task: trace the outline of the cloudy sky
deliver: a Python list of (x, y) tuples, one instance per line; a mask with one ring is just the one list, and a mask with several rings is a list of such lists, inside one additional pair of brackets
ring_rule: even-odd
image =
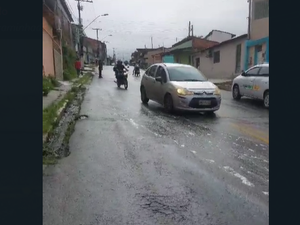
[[(164, 46), (168, 47), (187, 36), (188, 32), (188, 23), (190, 20), (194, 27), (194, 35), (199, 36), (208, 34), (213, 29), (225, 31), (239, 35), (243, 34), (247, 32), (247, 27), (248, 5), (247, 0), (126, 0), (93, 0), (93, 3), (82, 3), (83, 7), (82, 16), (84, 26), (88, 25), (97, 15), (108, 13), (110, 16), (100, 17), (85, 30), (88, 37), (96, 38), (96, 32), (91, 28), (102, 28), (98, 36), (101, 41), (107, 41), (108, 54), (111, 55), (114, 47), (118, 58), (129, 58), (131, 53), (137, 48), (151, 47), (151, 35), (153, 38), (154, 47)], [(74, 20), (78, 21), (77, 1), (73, 0), (65, 0), (71, 9)]]

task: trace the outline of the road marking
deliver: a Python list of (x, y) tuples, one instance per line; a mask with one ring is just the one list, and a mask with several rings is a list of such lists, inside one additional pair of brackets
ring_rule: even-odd
[(254, 187), (254, 184), (252, 183), (245, 177), (235, 171), (230, 167), (229, 166), (225, 166), (223, 167), (226, 172), (228, 172), (234, 176), (240, 179), (241, 179), (242, 183), (248, 186), (253, 187)]
[(140, 126), (132, 119), (131, 119), (129, 120), (132, 125), (137, 128)]
[(269, 137), (266, 133), (250, 127), (250, 126), (242, 124), (231, 124), (233, 127), (248, 135), (263, 142), (268, 145), (269, 145)]

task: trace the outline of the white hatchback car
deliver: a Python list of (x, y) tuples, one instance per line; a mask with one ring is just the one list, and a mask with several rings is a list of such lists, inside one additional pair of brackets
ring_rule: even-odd
[(263, 100), (265, 108), (269, 108), (269, 64), (267, 63), (265, 64), (260, 64), (252, 67), (238, 76), (233, 80), (232, 87), (232, 95), (235, 100), (239, 100), (243, 96)]
[(167, 111), (171, 113), (174, 110), (205, 112), (212, 113), (220, 108), (221, 100), (221, 95), (220, 91), (216, 85), (209, 81), (207, 79), (199, 70), (189, 65), (173, 63), (159, 63), (151, 66), (146, 70), (141, 80), (140, 90), (141, 94), (141, 99), (143, 103), (148, 103), (149, 99), (155, 101), (164, 106)]

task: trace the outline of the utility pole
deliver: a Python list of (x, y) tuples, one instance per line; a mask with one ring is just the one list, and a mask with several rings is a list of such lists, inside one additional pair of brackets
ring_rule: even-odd
[(189, 20), (188, 31), (188, 37), (190, 37), (191, 27), (191, 22)]
[(248, 0), (249, 7), (248, 18), (248, 40), (250, 40), (251, 36), (250, 38), (251, 24), (251, 12), (252, 4), (252, 0)]
[(151, 37), (151, 44), (153, 50), (153, 37)]
[(83, 40), (82, 35), (83, 37), (82, 31), (83, 33), (82, 21), (81, 16), (81, 12), (83, 9), (82, 5), (81, 7), (81, 2), (92, 3), (94, 2), (91, 0), (74, 0), (78, 2), (77, 5), (78, 12), (79, 18), (79, 25), (80, 29), (79, 38), (79, 46), (80, 44), (79, 53), (80, 59), (82, 67), (83, 67), (84, 63), (83, 54)]
[(98, 36), (99, 31), (103, 30), (99, 28), (94, 28), (92, 29), (96, 31), (97, 39), (97, 58), (99, 62), (100, 58), (99, 60), (100, 53), (100, 48), (99, 35)]
[(192, 26), (191, 24), (191, 35), (194, 36), (193, 24)]

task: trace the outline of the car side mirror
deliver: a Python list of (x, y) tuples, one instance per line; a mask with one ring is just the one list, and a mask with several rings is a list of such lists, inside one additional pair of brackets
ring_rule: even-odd
[(246, 76), (246, 74), (244, 70), (243, 70), (241, 74), (242, 76)]
[(154, 79), (158, 82), (162, 83), (162, 78), (161, 77), (157, 77)]

